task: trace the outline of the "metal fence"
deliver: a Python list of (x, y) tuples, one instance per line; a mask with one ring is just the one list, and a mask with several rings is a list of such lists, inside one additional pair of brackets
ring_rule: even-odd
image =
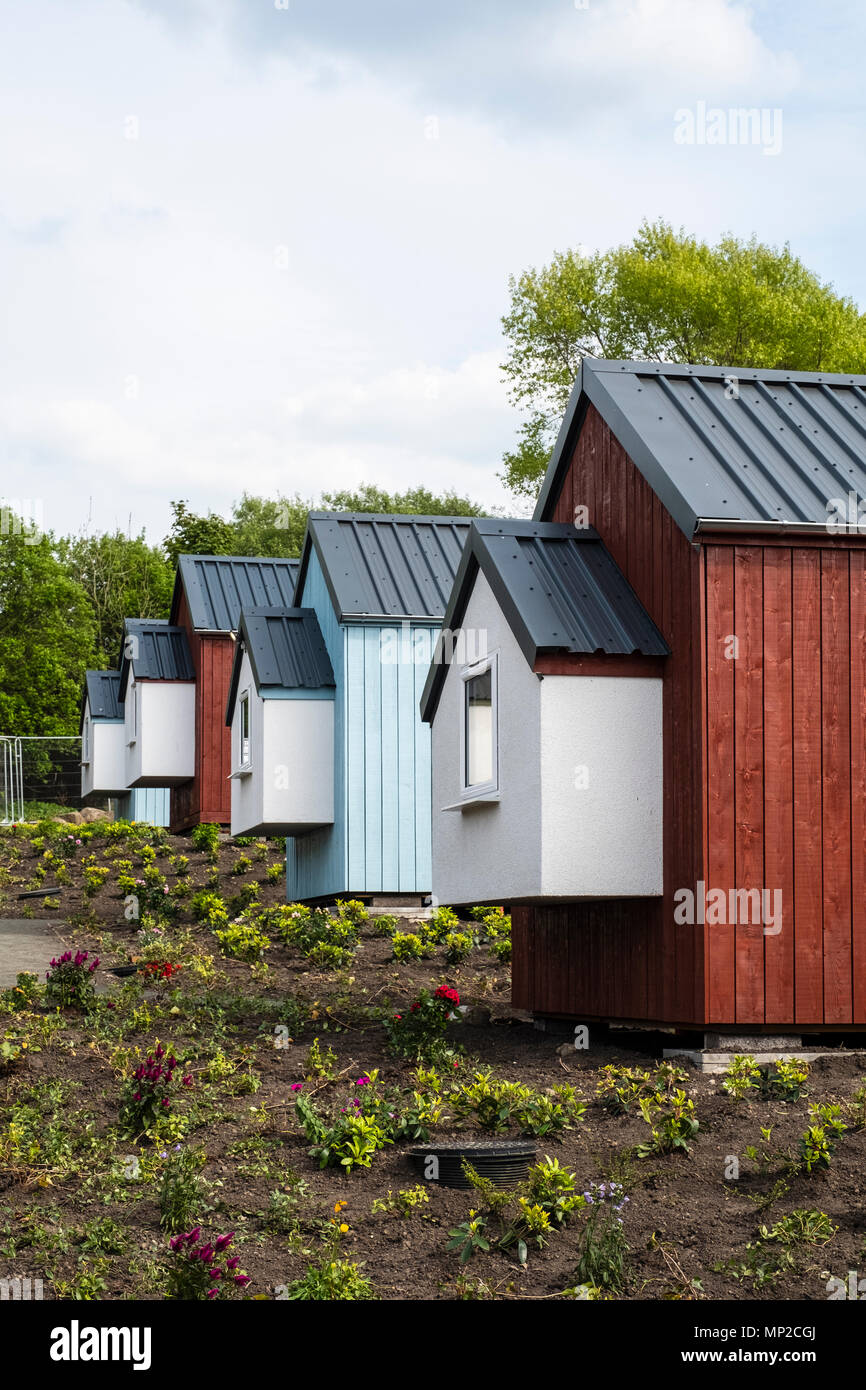
[(28, 803), (46, 803), (76, 809), (81, 806), (81, 736), (34, 736), (0, 735), (0, 757), (2, 761), (2, 785), (0, 789), (0, 823), (7, 824), (24, 819)]

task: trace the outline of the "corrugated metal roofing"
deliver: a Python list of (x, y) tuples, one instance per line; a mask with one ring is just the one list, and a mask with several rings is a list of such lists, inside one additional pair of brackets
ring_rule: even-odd
[[(442, 627), (448, 632), (458, 630), (479, 568), (485, 576), (529, 664), (534, 665), (539, 653), (559, 651), (590, 654), (668, 656), (667, 644), (593, 528), (578, 529), (569, 524), (484, 519), (473, 523)], [(431, 720), (447, 668), (445, 660), (432, 664), (421, 700), (422, 719)]]
[(178, 559), (178, 570), (172, 607), (172, 620), (177, 618), (177, 605), (181, 583), (186, 595), (193, 627), (198, 630), (217, 632), (237, 631), (241, 609), (245, 607), (288, 607), (292, 605), (299, 561), (294, 559), (255, 557), (182, 555)]
[[(136, 679), (159, 680), (194, 680), (195, 676), (185, 629), (171, 625), (164, 620), (126, 619), (124, 625), (124, 640), (121, 657), (119, 693), (120, 702), (124, 700), (130, 665)], [(129, 639), (134, 639), (130, 655), (126, 655)]]
[(81, 702), (81, 713), (83, 717), (85, 703), (89, 703), (91, 717), (95, 719), (112, 720), (122, 720), (124, 716), (119, 699), (120, 671), (114, 670), (87, 670), (85, 676), (85, 685)]
[(439, 621), (445, 611), (471, 519), (467, 517), (393, 515), (357, 513), (310, 513), (298, 584), (299, 595), (311, 544), (315, 547), (339, 620), (358, 618), (428, 618)]
[(587, 401), (591, 401), (684, 532), (691, 537), (701, 523), (826, 526), (830, 499), (847, 499), (849, 491), (866, 498), (866, 376), (612, 361), (585, 358), (580, 369), (534, 515), (541, 520), (554, 506)]
[(91, 717), (106, 719), (123, 719), (123, 713), (119, 703), (119, 692), (120, 672), (115, 670), (87, 670), (86, 675), (86, 692), (90, 708)]
[(265, 696), (269, 691), (301, 689), (317, 690), (335, 685), (334, 674), (315, 611), (311, 609), (290, 608), (242, 609), (226, 711), (226, 723), (230, 725), (236, 696), (244, 650), (248, 653), (257, 691)]

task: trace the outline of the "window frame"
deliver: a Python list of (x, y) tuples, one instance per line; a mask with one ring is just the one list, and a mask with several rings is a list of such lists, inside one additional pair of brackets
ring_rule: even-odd
[[(251, 771), (253, 766), (252, 753), (252, 710), (251, 687), (247, 686), (238, 696), (238, 772), (246, 772)], [(246, 739), (244, 735), (244, 724), (246, 718)]]
[[(500, 791), (499, 741), (499, 652), (494, 650), (478, 661), (463, 667), (460, 672), (462, 691), (460, 713), (460, 794), (462, 804), (478, 801), (497, 799)], [(492, 777), (483, 783), (469, 783), (467, 762), (469, 709), (468, 702), (468, 686), (470, 681), (484, 675), (489, 671), (491, 679), (491, 753)]]

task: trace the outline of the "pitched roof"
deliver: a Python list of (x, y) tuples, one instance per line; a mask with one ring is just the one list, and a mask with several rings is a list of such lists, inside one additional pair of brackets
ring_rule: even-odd
[(185, 629), (171, 625), (165, 620), (145, 619), (125, 619), (120, 661), (119, 701), (124, 702), (130, 667), (136, 680), (191, 681), (196, 678), (190, 655)]
[(171, 610), (171, 620), (176, 622), (181, 589), (185, 592), (193, 629), (214, 632), (231, 632), (237, 630), (241, 608), (259, 606), (292, 606), (298, 563), (297, 559), (260, 557), (210, 556), (184, 554), (179, 556)]
[(311, 609), (291, 608), (246, 608), (241, 611), (225, 717), (227, 725), (231, 723), (239, 682), (242, 659), (245, 651), (249, 656), (257, 692), (262, 696), (276, 691), (298, 689), (315, 690), (335, 685), (333, 671), (315, 611)]
[(340, 620), (387, 618), (425, 618), (438, 622), (443, 617), (470, 523), (469, 517), (313, 512), (309, 516), (296, 592), (300, 596), (311, 550), (317, 553), (336, 614)]
[(535, 518), (544, 519), (555, 504), (588, 403), (596, 407), (648, 483), (689, 538), (703, 525), (780, 526), (826, 526), (828, 500), (847, 497), (850, 490), (866, 497), (866, 376), (602, 360), (586, 357), (582, 363), (536, 506)]
[[(473, 522), (442, 628), (452, 633), (459, 629), (477, 573), (482, 571), (530, 666), (542, 652), (668, 655), (670, 649), (593, 528), (579, 529), (570, 524), (506, 520), (485, 520)], [(449, 653), (447, 645), (431, 666), (420, 702), (422, 719), (432, 720), (447, 670)]]
[(89, 704), (91, 719), (123, 721), (124, 714), (119, 699), (120, 672), (116, 670), (87, 670), (85, 674), (85, 682), (80, 704), (81, 721), (83, 722), (85, 704)]

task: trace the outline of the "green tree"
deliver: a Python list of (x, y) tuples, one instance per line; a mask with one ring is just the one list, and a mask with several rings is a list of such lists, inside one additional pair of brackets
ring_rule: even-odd
[(118, 660), (124, 617), (163, 618), (169, 615), (173, 584), (173, 570), (161, 547), (148, 545), (143, 532), (133, 538), (115, 530), (115, 533), (85, 534), (60, 540), (57, 547), (58, 555), (71, 578), (83, 588), (88, 597), (96, 626), (96, 660), (99, 667), (113, 667)]
[(235, 547), (235, 535), (231, 523), (211, 511), (202, 516), (191, 512), (185, 500), (171, 502), (173, 517), (171, 528), (163, 543), (163, 547), (172, 569), (176, 568), (178, 555), (185, 553), (196, 554), (239, 554)]
[(11, 734), (66, 735), (78, 733), (79, 704), (85, 671), (94, 659), (96, 625), (86, 591), (69, 573), (56, 553), (52, 535), (26, 533), (12, 524), (0, 536), (0, 732)]
[(174, 517), (171, 530), (164, 542), (164, 551), (174, 566), (180, 553), (251, 555), (292, 558), (300, 556), (309, 510), (431, 515), (481, 515), (485, 512), (478, 504), (449, 490), (439, 495), (422, 486), (392, 494), (372, 484), (363, 484), (356, 490), (342, 490), (324, 493), (320, 502), (308, 501), (297, 495), (268, 499), (244, 493), (233, 505), (230, 520), (211, 513), (202, 516), (192, 513), (185, 502), (172, 502)]
[(323, 494), (321, 510), (352, 511), (372, 513), (395, 514), (480, 516), (486, 514), (481, 506), (451, 490), (438, 495), (420, 485), (401, 493), (390, 493), (372, 484), (363, 484), (356, 490), (341, 490)]
[(503, 479), (515, 493), (532, 496), (537, 492), (582, 356), (800, 370), (861, 372), (866, 370), (866, 319), (851, 300), (836, 294), (785, 247), (779, 248), (726, 236), (713, 246), (661, 222), (643, 223), (633, 242), (590, 256), (571, 251), (556, 254), (549, 265), (510, 279), (510, 312), (501, 320), (509, 350), (503, 369), (511, 402), (524, 413), (515, 450), (505, 453)]

